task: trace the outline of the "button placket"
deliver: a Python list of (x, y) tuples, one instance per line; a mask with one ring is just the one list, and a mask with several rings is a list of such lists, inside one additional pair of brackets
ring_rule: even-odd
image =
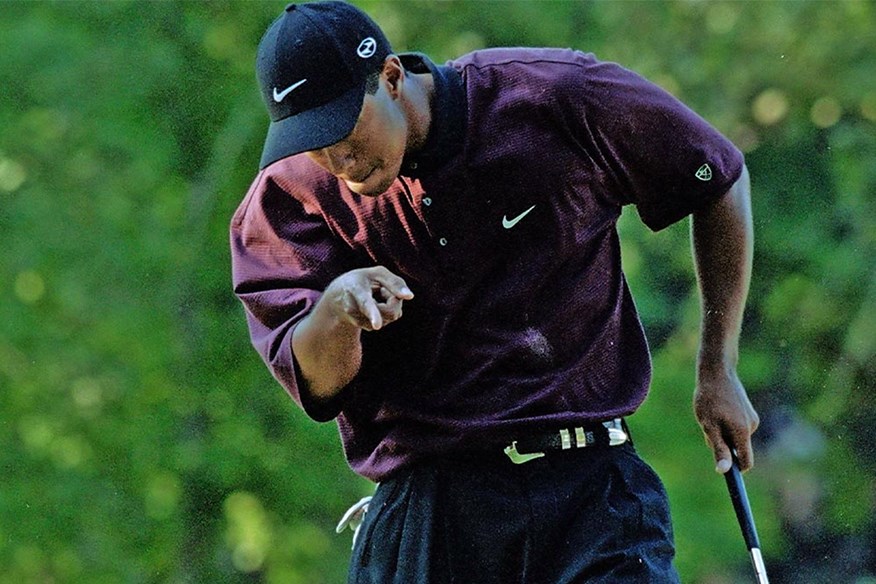
[[(425, 207), (431, 207), (433, 203), (433, 199), (427, 195), (422, 198), (422, 205)], [(438, 240), (438, 244), (442, 247), (446, 247), (448, 243), (447, 238), (441, 236)], [(414, 167), (416, 163), (411, 163), (411, 166)]]

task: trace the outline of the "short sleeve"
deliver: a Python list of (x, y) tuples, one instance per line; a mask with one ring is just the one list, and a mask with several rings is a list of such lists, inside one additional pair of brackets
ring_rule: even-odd
[(300, 200), (292, 195), (269, 174), (270, 167), (259, 175), (232, 220), (230, 234), (233, 285), (235, 294), (244, 305), (252, 343), (273, 375), (310, 417), (322, 422), (334, 418), (340, 410), (340, 402), (320, 403), (313, 400), (303, 388), (299, 370), (292, 351), (291, 340), (294, 328), (310, 311), (332, 279), (350, 266), (349, 249), (338, 244), (319, 214), (312, 211)]
[(644, 223), (655, 232), (672, 224), (726, 193), (742, 173), (743, 154), (725, 137), (701, 117), (669, 93), (637, 74), (613, 63), (599, 62), (590, 55), (581, 55), (580, 93), (575, 96), (572, 107), (577, 109), (581, 143), (601, 168), (601, 194), (616, 204), (635, 204)]

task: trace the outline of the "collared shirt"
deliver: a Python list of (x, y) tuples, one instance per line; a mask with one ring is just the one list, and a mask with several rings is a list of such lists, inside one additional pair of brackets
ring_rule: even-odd
[[(652, 374), (646, 340), (621, 268), (616, 223), (623, 205), (635, 204), (644, 223), (660, 230), (723, 195), (741, 174), (743, 156), (725, 137), (673, 97), (629, 70), (577, 51), (552, 49), (493, 49), (472, 53), (439, 68), (418, 54), (403, 57), (409, 71), (431, 71), (435, 80), (431, 132), (422, 151), (404, 158), (401, 175), (383, 196), (360, 197), (304, 156), (293, 156), (269, 166), (257, 176), (231, 223), (234, 290), (245, 306), (253, 343), (279, 382), (314, 419), (337, 418), (347, 458), (356, 473), (380, 481), (402, 467), (434, 454), (499, 446), (521, 434), (631, 414), (645, 398)], [(380, 331), (362, 333), (363, 363), (356, 378), (330, 403), (315, 403), (304, 391), (291, 349), (292, 332), (334, 278), (348, 270), (381, 264), (404, 279), (416, 296), (405, 304), (403, 318)]]

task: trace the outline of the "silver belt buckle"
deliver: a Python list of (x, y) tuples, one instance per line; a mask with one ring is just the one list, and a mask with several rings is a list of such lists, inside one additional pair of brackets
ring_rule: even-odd
[(622, 421), (618, 418), (602, 423), (607, 428), (609, 437), (609, 446), (617, 446), (625, 443), (629, 440), (629, 436), (623, 429)]

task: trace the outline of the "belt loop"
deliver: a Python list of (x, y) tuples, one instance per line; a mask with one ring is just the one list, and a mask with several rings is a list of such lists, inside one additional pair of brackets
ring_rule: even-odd
[(567, 450), (571, 448), (571, 442), (570, 433), (568, 429), (561, 429), (559, 432), (561, 439), (561, 447), (563, 450)]
[(575, 427), (576, 448), (582, 448), (587, 446), (587, 438), (584, 431), (583, 427)]

